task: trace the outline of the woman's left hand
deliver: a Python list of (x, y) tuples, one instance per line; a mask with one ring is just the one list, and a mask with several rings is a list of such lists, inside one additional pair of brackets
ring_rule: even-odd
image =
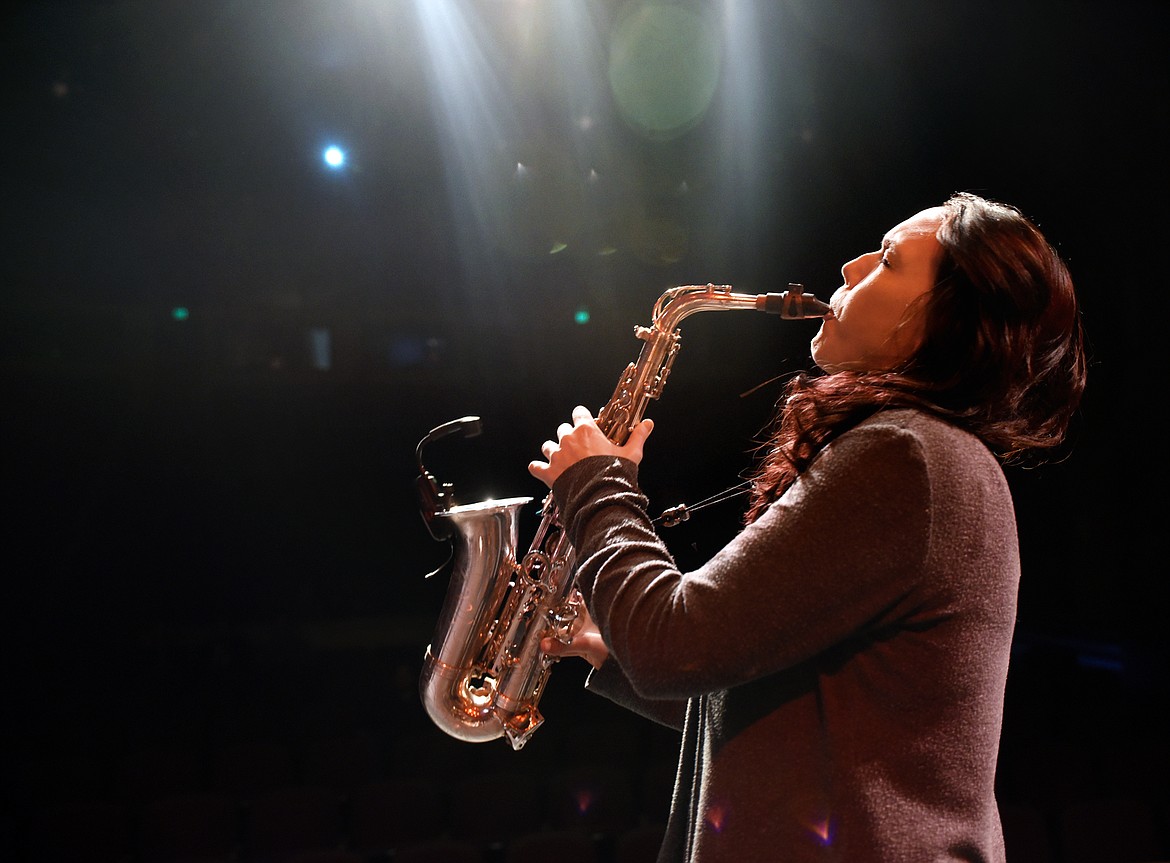
[(531, 474), (551, 488), (557, 478), (569, 467), (582, 459), (597, 455), (618, 456), (639, 464), (643, 455), (643, 444), (653, 428), (653, 421), (645, 418), (633, 428), (625, 444), (619, 446), (608, 438), (598, 427), (590, 411), (581, 405), (572, 411), (573, 424), (563, 423), (557, 429), (558, 442), (545, 441), (540, 450), (548, 461), (532, 461), (527, 468)]

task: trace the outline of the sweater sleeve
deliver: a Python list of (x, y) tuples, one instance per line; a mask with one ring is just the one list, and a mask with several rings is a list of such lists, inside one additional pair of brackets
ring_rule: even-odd
[(724, 689), (794, 666), (831, 648), (873, 636), (915, 611), (917, 585), (930, 537), (930, 487), (922, 452), (912, 434), (892, 426), (858, 426), (831, 444), (778, 501), (700, 569), (682, 574), (650, 523), (633, 462), (600, 456), (577, 462), (552, 487), (577, 556), (578, 585), (608, 647), (636, 694), (652, 699), (683, 698)]
[(622, 671), (616, 660), (610, 658), (600, 667), (591, 671), (586, 680), (586, 690), (601, 695), (617, 704), (659, 724), (681, 731), (684, 723), (687, 703), (685, 699), (655, 699), (642, 697), (633, 688), (632, 684)]

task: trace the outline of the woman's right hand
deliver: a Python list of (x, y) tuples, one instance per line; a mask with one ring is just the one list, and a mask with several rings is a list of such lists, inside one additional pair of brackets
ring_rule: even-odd
[(601, 667), (608, 657), (608, 649), (603, 640), (599, 630), (582, 602), (578, 606), (578, 616), (570, 643), (566, 644), (552, 636), (547, 636), (541, 640), (541, 650), (549, 655), (558, 657), (575, 656), (582, 657), (596, 669)]

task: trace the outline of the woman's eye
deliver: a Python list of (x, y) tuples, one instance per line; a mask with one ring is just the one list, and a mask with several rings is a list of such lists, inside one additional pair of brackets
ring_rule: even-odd
[(886, 267), (890, 267), (890, 261), (888, 255), (883, 254), (879, 262), (882, 266)]

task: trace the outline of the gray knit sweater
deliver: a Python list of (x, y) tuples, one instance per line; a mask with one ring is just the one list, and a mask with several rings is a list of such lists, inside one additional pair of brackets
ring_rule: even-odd
[(587, 687), (682, 732), (679, 766), (661, 863), (754, 863), (758, 861), (1003, 861), (1003, 841), (993, 787), (1019, 574), (1015, 517), (1009, 489), (997, 461), (977, 439), (937, 419), (912, 410), (887, 410), (865, 421), (830, 444), (782, 497), (699, 570), (681, 574), (651, 526), (632, 462), (599, 456), (576, 463), (552, 488), (577, 555), (581, 591), (610, 651), (610, 659), (590, 676)]

